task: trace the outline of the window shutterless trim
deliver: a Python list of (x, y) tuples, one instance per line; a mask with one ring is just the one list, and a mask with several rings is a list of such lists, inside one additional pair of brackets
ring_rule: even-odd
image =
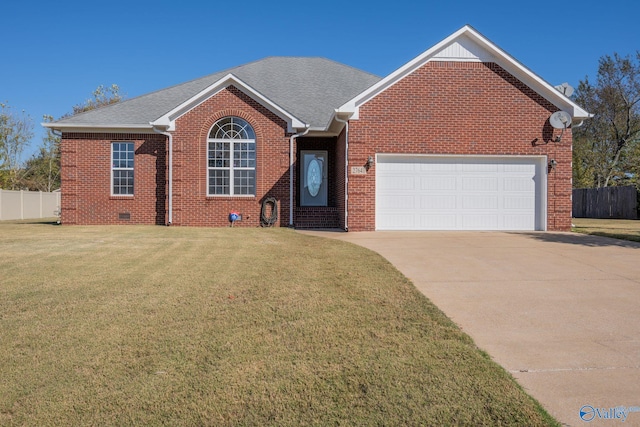
[[(112, 141), (111, 146), (110, 189), (111, 197), (122, 197), (129, 198), (134, 196), (135, 182), (134, 160), (135, 154), (135, 144), (130, 141)], [(121, 191), (115, 193), (116, 187)], [(123, 178), (125, 181), (124, 185), (122, 182)], [(118, 184), (116, 186), (116, 180), (118, 180)], [(122, 192), (123, 189), (127, 192)]]
[(212, 127), (207, 140), (206, 160), (207, 164), (207, 197), (256, 197), (256, 145), (255, 134), (252, 127), (243, 119), (237, 117), (229, 116), (218, 120)]

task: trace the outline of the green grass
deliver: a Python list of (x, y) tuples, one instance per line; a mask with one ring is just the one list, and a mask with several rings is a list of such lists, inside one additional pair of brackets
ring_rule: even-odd
[(640, 242), (640, 220), (627, 220), (575, 218), (572, 220), (573, 224), (572, 231), (584, 234), (596, 235), (631, 241)]
[(217, 229), (150, 227), (78, 227), (43, 224), (0, 224), (0, 336), (0, 425), (184, 425), (239, 426), (416, 425), (529, 426), (557, 424), (517, 383), (421, 294), (406, 278), (377, 254), (348, 243), (302, 235), (287, 229)]

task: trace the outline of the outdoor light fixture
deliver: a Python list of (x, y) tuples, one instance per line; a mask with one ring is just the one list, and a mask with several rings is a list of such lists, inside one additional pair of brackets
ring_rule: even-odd
[(551, 170), (553, 170), (555, 169), (557, 165), (557, 161), (555, 159), (551, 159), (549, 163), (549, 166)]
[(374, 165), (374, 158), (373, 156), (369, 156), (367, 162), (367, 167), (370, 168)]

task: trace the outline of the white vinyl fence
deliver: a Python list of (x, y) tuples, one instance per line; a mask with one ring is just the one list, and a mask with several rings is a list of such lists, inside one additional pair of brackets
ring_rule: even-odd
[(60, 202), (61, 192), (43, 192), (0, 190), (0, 220), (16, 220), (29, 219), (50, 218), (58, 216), (58, 212), (60, 208)]

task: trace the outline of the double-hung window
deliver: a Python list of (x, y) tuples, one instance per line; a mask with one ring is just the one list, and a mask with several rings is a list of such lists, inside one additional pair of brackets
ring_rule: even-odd
[(216, 122), (210, 132), (208, 140), (207, 163), (208, 195), (251, 196), (256, 195), (256, 150), (255, 133), (249, 123), (239, 117), (226, 117)]
[(134, 146), (133, 142), (113, 142), (111, 147), (112, 169), (112, 195), (134, 195)]

